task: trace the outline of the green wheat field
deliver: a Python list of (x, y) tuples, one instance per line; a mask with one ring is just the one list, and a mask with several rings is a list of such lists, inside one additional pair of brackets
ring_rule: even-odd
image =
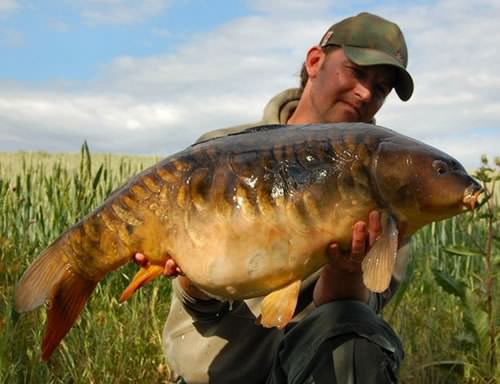
[[(137, 268), (129, 265), (107, 276), (96, 288), (81, 316), (47, 363), (40, 361), (40, 346), (46, 315), (43, 309), (20, 315), (14, 309), (14, 291), (16, 283), (33, 258), (69, 226), (99, 205), (111, 191), (140, 170), (156, 162), (159, 158), (92, 154), (84, 143), (79, 154), (0, 153), (0, 383), (168, 383), (169, 370), (161, 349), (161, 331), (169, 309), (170, 283), (168, 279), (158, 279), (140, 290), (125, 304), (118, 304), (118, 298)], [(407, 279), (393, 300), (384, 310), (383, 316), (395, 329), (404, 343), (406, 355), (400, 374), (401, 383), (500, 383), (500, 315), (498, 273), (500, 265), (500, 193), (499, 182), (500, 160), (478, 158), (478, 171), (474, 174), (486, 186), (488, 199), (484, 199), (479, 210), (423, 228), (412, 240), (412, 256)]]

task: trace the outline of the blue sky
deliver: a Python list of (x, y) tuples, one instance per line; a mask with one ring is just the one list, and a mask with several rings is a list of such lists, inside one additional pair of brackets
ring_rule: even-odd
[[(244, 15), (247, 10), (243, 2), (233, 1), (221, 1), (224, 6), (212, 7), (212, 2), (197, 0), (175, 1), (158, 1), (158, 10), (154, 15), (145, 16), (114, 18), (110, 13), (121, 5), (125, 7), (127, 2), (116, 2), (116, 6), (112, 7), (113, 1), (102, 2), (111, 6), (92, 6), (92, 2), (63, 1), (48, 1), (42, 6), (33, 1), (16, 1), (17, 7), (0, 18), (1, 26), (0, 54), (3, 59), (0, 63), (0, 75), (2, 79), (11, 80), (40, 82), (68, 78), (75, 80), (91, 80), (101, 65), (105, 65), (117, 56), (129, 55), (141, 57), (158, 53), (166, 53), (174, 51), (176, 46), (191, 35), (213, 28), (220, 24)], [(103, 13), (102, 18), (90, 15), (92, 8)]]
[(9, 150), (78, 151), (83, 140), (87, 140), (92, 151), (166, 155), (186, 146), (207, 130), (258, 120), (267, 101), (275, 94), (298, 83), (298, 72), (306, 52), (333, 22), (361, 11), (373, 12), (398, 23), (405, 33), (410, 53), (409, 69), (416, 83), (415, 95), (405, 104), (391, 94), (377, 118), (378, 123), (432, 144), (448, 152), (470, 167), (478, 165), (480, 154), (500, 155), (500, 76), (497, 69), (500, 58), (498, 47), (500, 4), (497, 0), (385, 1), (275, 0), (208, 1), (196, 0), (65, 0), (40, 2), (33, 0), (0, 0), (0, 151)]

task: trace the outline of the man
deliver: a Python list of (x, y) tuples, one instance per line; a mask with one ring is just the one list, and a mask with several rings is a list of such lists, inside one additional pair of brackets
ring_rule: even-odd
[[(397, 381), (396, 375), (403, 352), (398, 338), (391, 329), (376, 313), (391, 295), (390, 291), (377, 295), (369, 292), (363, 284), (360, 265), (365, 253), (381, 232), (379, 212), (371, 212), (366, 222), (357, 222), (353, 228), (352, 248), (349, 254), (342, 253), (337, 244), (332, 243), (327, 251), (331, 261), (317, 273), (303, 282), (295, 317), (285, 331), (264, 328), (254, 323), (259, 311), (260, 298), (230, 304), (210, 298), (196, 288), (181, 272), (172, 258), (165, 263), (165, 275), (178, 277), (174, 280), (172, 304), (163, 334), (165, 354), (177, 382), (198, 383), (344, 383), (388, 383)], [(393, 87), (403, 101), (409, 100), (413, 90), (413, 82), (407, 70), (407, 50), (403, 35), (397, 25), (372, 14), (362, 13), (333, 25), (321, 39), (320, 44), (309, 49), (302, 70), (301, 88), (288, 90), (275, 96), (266, 107), (262, 121), (258, 123), (210, 132), (199, 139), (205, 140), (265, 124), (297, 124), (355, 122), (372, 122)], [(391, 284), (393, 290), (403, 275), (399, 266)], [(137, 254), (137, 263), (148, 263), (144, 255)], [(401, 248), (399, 258), (404, 261), (407, 255)]]

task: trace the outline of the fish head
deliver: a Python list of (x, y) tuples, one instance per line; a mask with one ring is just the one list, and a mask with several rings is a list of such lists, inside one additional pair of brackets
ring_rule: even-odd
[(374, 164), (375, 168), (375, 180), (381, 200), (394, 213), (399, 220), (405, 222), (409, 234), (429, 223), (445, 219), (475, 208), (478, 198), (482, 191), (481, 185), (469, 175), (462, 165), (455, 159), (447, 154), (435, 148), (403, 136), (392, 141), (384, 142), (379, 146)]

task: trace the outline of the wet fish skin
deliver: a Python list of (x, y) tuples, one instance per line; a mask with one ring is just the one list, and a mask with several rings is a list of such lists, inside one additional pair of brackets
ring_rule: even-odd
[[(232, 221), (241, 220), (236, 233), (228, 233), (221, 238), (227, 241), (227, 247), (220, 243), (206, 245), (208, 256), (201, 262), (194, 266), (180, 254), (174, 257), (184, 272), (204, 290), (219, 297), (243, 298), (247, 295), (262, 295), (278, 285), (283, 285), (302, 273), (310, 273), (324, 263), (324, 248), (332, 236), (332, 223), (337, 222), (337, 239), (347, 246), (350, 242), (352, 216), (366, 217), (368, 212), (376, 206), (366, 186), (368, 171), (361, 161), (356, 161), (355, 169), (357, 177), (353, 178), (349, 166), (358, 156), (369, 165), (367, 145), (360, 146), (359, 156), (346, 148), (340, 135), (331, 141), (322, 129), (315, 132), (313, 127), (310, 131), (298, 130), (292, 133), (298, 137), (288, 136), (286, 140), (292, 144), (284, 143), (282, 131), (266, 132), (264, 139), (253, 143), (244, 135), (229, 138), (220, 144), (220, 152), (224, 154), (216, 157), (222, 162), (215, 167), (220, 170), (228, 163), (232, 169), (221, 172), (226, 179), (219, 184), (226, 187), (223, 194), (217, 187), (212, 199), (204, 200), (208, 206), (214, 200), (219, 207), (216, 211), (224, 218), (233, 215)], [(298, 258), (290, 248), (297, 249), (297, 253), (303, 252), (303, 247), (309, 247), (310, 234), (321, 237), (313, 257), (305, 259), (294, 267), (298, 270), (277, 275), (258, 272), (250, 265), (262, 265), (259, 261), (270, 243), (278, 255), (285, 254)], [(180, 238), (190, 238), (201, 246), (210, 243), (209, 239), (213, 230), (219, 223), (210, 217), (212, 211), (194, 210), (188, 208), (182, 213), (190, 216), (185, 232)], [(256, 244), (263, 244), (261, 251), (249, 256), (249, 260), (236, 267), (234, 260), (224, 260), (223, 255), (231, 256), (252, 247), (256, 248)], [(336, 201), (350, 199), (356, 195), (358, 207), (336, 207), (337, 215), (331, 215)], [(257, 283), (254, 279), (243, 286), (247, 279), (247, 273), (260, 277)], [(248, 233), (262, 232), (253, 236), (249, 242), (246, 238)], [(191, 256), (196, 250), (192, 249), (182, 253)], [(235, 265), (231, 270), (221, 267), (227, 264)], [(301, 238), (290, 245), (290, 237)], [(242, 282), (239, 288), (233, 284), (234, 280)], [(214, 233), (224, 233), (224, 228), (220, 228)], [(334, 147), (342, 147), (341, 151), (335, 152)], [(204, 143), (197, 148), (202, 152)], [(210, 146), (218, 143), (208, 142)], [(198, 196), (195, 190), (192, 196)], [(207, 235), (206, 228), (211, 228)], [(277, 257), (276, 264), (281, 263)]]
[[(275, 300), (295, 302), (289, 284), (297, 292), (297, 283), (326, 263), (325, 250), (328, 243), (336, 240), (344, 248), (350, 247), (352, 223), (366, 218), (371, 210), (379, 209), (405, 227), (407, 236), (425, 224), (460, 213), (477, 197), (480, 187), (453, 158), (435, 149), (386, 129), (366, 124), (266, 127), (197, 144), (167, 158), (136, 176), (116, 191), (97, 209), (67, 231), (36, 259), (20, 280), (16, 292), (16, 306), (19, 311), (31, 310), (49, 299), (49, 316), (42, 357), (46, 360), (72, 325), (96, 284), (106, 274), (131, 261), (136, 251), (146, 254), (153, 267), (140, 271), (127, 295), (140, 285), (159, 275), (167, 257), (171, 256), (196, 286), (213, 296), (231, 300), (270, 294), (265, 307), (275, 307)], [(284, 323), (274, 324), (265, 319), (263, 324), (282, 326), (290, 315), (282, 316), (280, 307), (276, 314)]]

